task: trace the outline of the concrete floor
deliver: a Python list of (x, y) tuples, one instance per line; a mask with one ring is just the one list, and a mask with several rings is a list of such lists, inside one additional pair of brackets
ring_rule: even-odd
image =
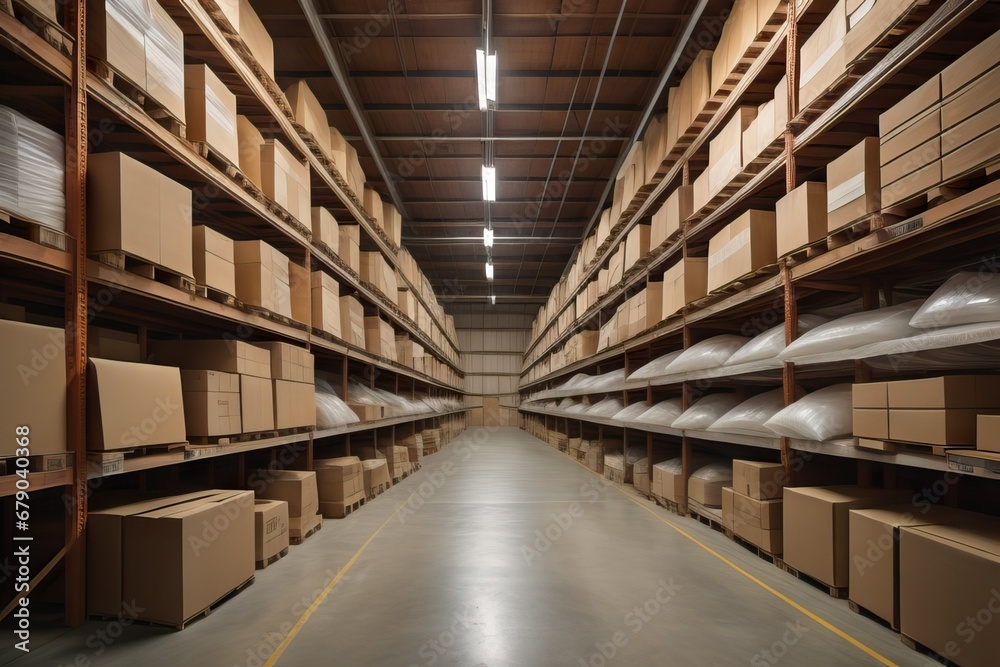
[[(927, 666), (938, 664), (903, 647), (895, 633), (849, 611), (846, 605), (795, 579), (699, 523), (672, 515), (635, 495), (631, 488), (606, 484), (563, 454), (516, 429), (474, 429), (424, 462), (422, 470), (344, 521), (327, 520), (322, 530), (282, 560), (258, 574), (253, 586), (181, 632), (132, 625), (114, 639), (120, 628), (95, 622), (63, 635), (13, 663), (20, 665), (194, 666), (331, 665), (364, 666), (531, 666), (680, 665)], [(303, 614), (331, 585), (344, 566), (347, 570), (302, 624)], [(801, 606), (800, 610), (778, 597), (776, 591)], [(706, 547), (729, 559), (731, 566), (711, 554)], [(280, 658), (270, 664), (276, 646), (282, 646)], [(671, 526), (678, 527), (703, 544), (697, 544)], [(0, 662), (14, 657), (5, 650)]]

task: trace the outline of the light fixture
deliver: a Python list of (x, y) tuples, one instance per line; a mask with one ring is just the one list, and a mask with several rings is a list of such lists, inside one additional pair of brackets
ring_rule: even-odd
[(484, 166), (482, 171), (483, 189), (483, 196), (485, 201), (492, 202), (496, 202), (496, 168)]
[(492, 281), (494, 277), (494, 266), (491, 261), (486, 263), (485, 268), (487, 280)]
[(488, 228), (484, 228), (483, 232), (483, 236), (484, 246), (487, 248), (492, 248), (494, 244), (495, 239), (493, 230)]
[(492, 305), (496, 305), (496, 295), (491, 295), (491, 301)]
[(477, 78), (479, 102), (480, 110), (485, 111), (488, 107), (488, 101), (497, 102), (497, 54), (487, 56), (484, 50), (478, 48), (476, 52), (477, 68)]

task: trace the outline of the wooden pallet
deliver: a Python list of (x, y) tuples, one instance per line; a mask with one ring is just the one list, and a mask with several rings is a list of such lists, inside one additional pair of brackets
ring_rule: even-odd
[(760, 558), (772, 564), (776, 564), (780, 557), (779, 555), (770, 553), (736, 534), (730, 529), (723, 527), (723, 533), (730, 539)]
[(366, 493), (366, 498), (369, 502), (373, 500), (379, 495), (386, 492), (391, 486), (391, 482), (385, 482), (373, 488), (370, 493)]
[(208, 143), (200, 141), (192, 141), (191, 143), (194, 150), (217, 169), (242, 185), (244, 180), (249, 180), (236, 164), (232, 163), (228, 158), (215, 149)]
[(937, 661), (942, 662), (942, 664), (955, 666), (955, 662), (950, 662), (926, 645), (904, 634), (900, 633), (900, 640), (903, 645), (912, 650), (921, 654), (932, 658)]
[(73, 58), (75, 40), (63, 27), (50, 18), (39, 13), (37, 9), (22, 0), (3, 0), (0, 4), (0, 10), (16, 18), (23, 25), (46, 41), (50, 45), (65, 56)]
[(325, 515), (324, 518), (343, 519), (351, 515), (352, 513), (357, 511), (366, 504), (367, 500), (364, 496), (353, 503), (348, 505), (347, 504), (343, 505), (343, 516), (329, 516)]
[(102, 80), (133, 102), (151, 118), (170, 132), (181, 139), (186, 139), (186, 126), (184, 121), (174, 116), (172, 112), (154, 99), (145, 91), (109, 64), (96, 58), (88, 57), (88, 73)]
[(309, 530), (301, 537), (290, 536), (289, 541), (290, 545), (295, 546), (301, 545), (304, 541), (322, 529), (323, 521), (319, 520), (316, 525)]
[(848, 608), (854, 613), (865, 617), (886, 627), (894, 630), (898, 630), (898, 628), (893, 628), (891, 623), (865, 608), (859, 605), (855, 601), (848, 599)]
[(671, 512), (680, 516), (687, 516), (687, 512), (683, 511), (680, 505), (670, 500), (651, 493), (651, 497), (658, 505)]
[(267, 559), (259, 561), (255, 561), (255, 569), (260, 570), (266, 569), (270, 565), (279, 560), (287, 555), (289, 551), (289, 547), (286, 547), (285, 549)]
[(913, 193), (884, 209), (889, 212), (898, 219), (904, 219), (923, 212), (967, 194), (981, 186), (1000, 178), (1000, 173), (997, 169), (1000, 164), (1000, 155), (996, 155), (983, 163), (947, 180), (923, 190)]
[(777, 558), (774, 563), (778, 568), (802, 581), (807, 583), (825, 592), (832, 597), (836, 599), (848, 599), (848, 593), (849, 589), (846, 587), (838, 587), (830, 586), (790, 566), (781, 559)]
[(299, 329), (304, 331), (310, 328), (307, 324), (300, 322), (289, 317), (272, 311), (268, 309), (250, 304), (243, 303), (241, 310), (260, 317), (292, 328)]
[(688, 516), (693, 519), (719, 532), (724, 532), (724, 528), (720, 517), (711, 512), (705, 507), (693, 500), (689, 500), (688, 505)]
[(227, 306), (238, 308), (243, 308), (243, 303), (233, 296), (209, 286), (201, 285), (196, 285), (195, 293), (199, 296)]
[(73, 454), (68, 452), (56, 454), (45, 454), (31, 455), (27, 457), (20, 457), (12, 456), (0, 458), (0, 476), (12, 475), (17, 474), (17, 470), (25, 469), (18, 466), (19, 459), (27, 459), (27, 465), (26, 470), (30, 472), (59, 472), (72, 466)]
[(14, 235), (40, 245), (61, 251), (68, 252), (72, 247), (72, 238), (65, 233), (42, 224), (22, 217), (15, 213), (0, 208), (0, 221), (10, 224), (10, 229), (4, 231), (11, 231)]
[(937, 445), (894, 441), (890, 440), (881, 440), (861, 438), (854, 438), (855, 447), (888, 453), (897, 453), (903, 451), (913, 452), (941, 457), (946, 457), (949, 450), (969, 449), (973, 445)]
[(195, 450), (200, 448), (243, 444), (268, 439), (297, 435), (304, 435), (315, 430), (315, 426), (302, 426), (298, 427), (248, 433), (234, 434), (226, 436), (195, 436), (189, 437), (188, 450)]
[(118, 270), (126, 271), (144, 278), (162, 283), (191, 294), (196, 294), (196, 285), (193, 278), (182, 275), (172, 270), (135, 257), (127, 252), (120, 250), (106, 250), (90, 253), (90, 257), (105, 265)]
[[(175, 624), (153, 621), (142, 619), (133, 619), (133, 623), (140, 625), (151, 627), (172, 628), (178, 630), (182, 630), (192, 623), (211, 614), (212, 612), (247, 588), (255, 582), (255, 575), (252, 576), (205, 608), (189, 617), (179, 624)], [(120, 621), (119, 617), (115, 616), (95, 615), (91, 615), (90, 619), (105, 621)]]

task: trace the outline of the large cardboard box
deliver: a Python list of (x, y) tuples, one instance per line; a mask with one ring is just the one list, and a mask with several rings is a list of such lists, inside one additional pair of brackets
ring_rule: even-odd
[(391, 485), (391, 479), (387, 463), (385, 459), (374, 459), (370, 460), (362, 461), (362, 471), (366, 496), (371, 499), (378, 493), (380, 488), (384, 491)]
[(1000, 634), (982, 621), (995, 617), (995, 610), (1000, 609), (1000, 591), (992, 585), (1000, 579), (1000, 529), (994, 520), (983, 525), (967, 526), (948, 526), (944, 525), (903, 527), (900, 532), (900, 585), (900, 629), (902, 633), (964, 667), (988, 667), (996, 663), (996, 657), (1000, 652)]
[(976, 449), (984, 451), (995, 452), (1000, 453), (1000, 416), (994, 415), (977, 415)]
[(333, 277), (323, 271), (314, 271), (311, 277), (311, 314), (313, 327), (324, 331), (338, 338), (342, 338), (339, 284)]
[(831, 10), (827, 17), (810, 37), (802, 45), (799, 52), (800, 70), (800, 107), (804, 108), (830, 87), (846, 70), (849, 62), (844, 44), (847, 33), (847, 23), (846, 4), (844, 0), (840, 0)]
[(260, 146), (260, 157), (262, 188), (264, 194), (286, 210), (292, 217), (307, 225), (311, 219), (311, 185), (308, 165), (297, 158), (277, 140), (271, 140)]
[(361, 270), (360, 249), (360, 228), (358, 224), (339, 223), (339, 230), (340, 240), (338, 254), (356, 273), (360, 274)]
[(867, 383), (857, 383), (852, 386), (852, 407), (858, 409), (866, 409), (879, 408), (886, 409), (889, 407), (888, 396), (888, 383), (884, 382), (871, 382)]
[(692, 500), (708, 507), (721, 507), (722, 503), (722, 489), (730, 484), (731, 480), (723, 479), (712, 481), (706, 481), (693, 475), (689, 480), (688, 485), (688, 497)]
[(893, 440), (905, 441), (935, 445), (975, 445), (977, 417), (979, 413), (1000, 414), (1000, 409), (949, 409), (903, 410), (889, 409), (889, 438)]
[(271, 379), (248, 375), (240, 375), (240, 398), (242, 427), (244, 433), (254, 433), (273, 430), (275, 426), (274, 397), (274, 387)]
[[(0, 319), (0, 389), (4, 408), (0, 412), (0, 426), (7, 435), (0, 445), (0, 456), (13, 457), (19, 445), (16, 438), (28, 435), (31, 454), (50, 454), (67, 451), (66, 424), (66, 395), (65, 330)], [(18, 427), (27, 427), (28, 433), (17, 431)]]
[[(122, 529), (122, 582), (123, 600), (129, 601), (140, 620), (179, 626), (250, 579), (254, 571), (254, 533), (253, 494), (248, 491), (221, 491), (207, 497), (125, 516)], [(212, 531), (215, 539), (206, 539), (206, 526), (224, 522), (227, 529)]]
[(849, 511), (850, 587), (850, 599), (861, 607), (890, 623), (894, 629), (899, 629), (899, 567), (900, 555), (899, 544), (901, 528), (933, 524), (959, 524), (974, 521), (977, 515), (959, 510), (922, 503), (918, 505), (913, 503), (876, 509), (854, 510)]
[(142, 3), (140, 12), (129, 11), (134, 5), (131, 0), (88, 0), (86, 17), (87, 21), (87, 47), (88, 53), (110, 65), (130, 82), (142, 89), (146, 89), (145, 52), (145, 26), (149, 19), (146, 7)]
[(828, 231), (827, 216), (827, 192), (825, 183), (817, 182), (805, 182), (776, 203), (776, 232), (777, 256), (781, 257), (825, 237)]
[(888, 407), (900, 409), (946, 409), (996, 408), (1000, 407), (1000, 376), (982, 375), (955, 375), (891, 382), (887, 383)]
[(827, 196), (828, 230), (834, 232), (868, 214), (878, 212), (881, 207), (881, 194), (879, 140), (874, 137), (867, 137), (860, 143), (829, 164), (827, 170)]
[(287, 549), (289, 545), (288, 516), (288, 504), (283, 501), (256, 500), (254, 504), (255, 532), (255, 562), (265, 561)]
[(724, 498), (724, 502), (732, 504), (732, 530), (742, 538), (771, 554), (781, 554), (783, 550), (783, 501), (779, 499), (760, 500), (747, 497), (728, 489), (731, 499)]
[(391, 324), (377, 316), (364, 318), (365, 336), (365, 348), (368, 352), (387, 359), (395, 360), (395, 334)]
[(149, 167), (121, 153), (101, 153), (88, 156), (88, 251), (113, 250), (122, 251), (134, 258), (158, 265), (185, 276), (193, 274), (191, 238), (191, 191)]
[(366, 349), (366, 339), (364, 309), (360, 302), (352, 296), (340, 296), (341, 327), (342, 337), (346, 342), (359, 348)]
[(912, 492), (844, 486), (840, 487), (818, 487), (784, 488), (784, 560), (790, 566), (831, 587), (846, 587), (849, 583), (849, 510), (880, 507), (908, 501)]
[(364, 187), (362, 194), (362, 199), (365, 211), (374, 219), (375, 226), (384, 230), (383, 213), (384, 215), (384, 203), (377, 191), (372, 188)]
[(711, 140), (709, 150), (709, 184), (711, 196), (718, 193), (736, 176), (742, 171), (744, 164), (742, 149), (742, 141), (743, 133), (757, 116), (757, 107), (751, 106), (742, 106), (737, 108), (733, 116), (723, 127), (715, 138)]
[(663, 280), (661, 317), (665, 319), (678, 312), (688, 304), (707, 295), (708, 265), (708, 259), (689, 257), (679, 261), (664, 273)]
[(272, 80), (275, 76), (274, 67), (274, 52), (273, 41), (256, 13), (250, 4), (249, 0), (238, 0), (240, 20), (237, 29), (241, 38), (262, 69)]
[(782, 499), (784, 485), (788, 480), (782, 464), (743, 460), (733, 460), (733, 480), (731, 485), (735, 492), (752, 499), (759, 500)]
[(263, 308), (287, 317), (292, 317), (291, 306), (291, 298), (288, 269), (289, 258), (261, 240), (252, 240), (234, 242), (237, 297), (245, 303)]
[(882, 188), (881, 203), (885, 209), (941, 183), (942, 174), (941, 114), (938, 108), (932, 108), (890, 136), (882, 138), (880, 144), (880, 179)]
[(211, 370), (250, 375), (263, 378), (271, 378), (271, 359), (269, 350), (244, 341), (230, 340), (214, 340), (206, 341), (184, 340), (182, 341), (152, 341), (151, 346), (156, 363), (171, 366), (176, 366), (185, 370)]
[(896, 23), (916, 5), (924, 4), (916, 0), (901, 0), (893, 2), (878, 2), (874, 0), (861, 4), (857, 10), (850, 14), (850, 29), (844, 40), (845, 59), (847, 63), (851, 63), (865, 56), (871, 47), (892, 31)]
[(237, 127), (236, 97), (206, 64), (189, 64), (184, 66), (184, 96), (186, 115), (186, 136), (188, 140), (206, 143), (219, 154), (235, 166), (239, 164), (239, 141)]
[(629, 271), (637, 262), (649, 252), (650, 248), (650, 224), (637, 224), (631, 229), (626, 238), (625, 246), (624, 263), (623, 268), (625, 272)]
[(316, 471), (272, 471), (261, 472), (253, 481), (252, 485), (257, 499), (279, 500), (287, 503), (290, 529), (296, 527), (295, 520), (310, 520), (317, 514), (319, 501)]
[(340, 237), (338, 222), (330, 212), (326, 208), (318, 207), (312, 207), (312, 239), (315, 244), (321, 244), (325, 245), (334, 253), (339, 255)]
[(91, 358), (88, 363), (88, 449), (103, 451), (187, 442), (180, 372), (178, 368)]
[(317, 143), (326, 150), (331, 145), (330, 126), (325, 110), (305, 81), (300, 80), (290, 85), (284, 92), (296, 121), (314, 136)]
[(316, 420), (315, 386), (310, 382), (297, 382), (275, 379), (273, 388), (274, 402), (273, 407), (275, 428), (280, 429), (315, 426)]
[(663, 498), (672, 502), (680, 504), (686, 504), (686, 483), (682, 472), (674, 473), (654, 465), (652, 469), (651, 484), (651, 488), (654, 492), (659, 491), (658, 495)]
[(320, 503), (332, 501), (343, 501), (365, 491), (361, 460), (356, 456), (316, 460), (314, 466), (316, 474)]
[(236, 294), (234, 254), (234, 244), (232, 240), (204, 225), (199, 225), (192, 228), (193, 240), (193, 274), (198, 285), (206, 286), (232, 296)]
[(181, 379), (186, 430), (188, 436), (223, 436), (242, 433), (240, 385), (239, 375), (231, 373), (203, 370), (181, 370)]
[(146, 26), (144, 43), (145, 57), (145, 75), (146, 81), (144, 89), (148, 95), (168, 110), (179, 121), (185, 124), (184, 77), (184, 33), (160, 4), (154, 0), (147, 3), (150, 19)]
[(726, 285), (739, 278), (776, 262), (776, 237), (775, 216), (773, 212), (749, 210), (712, 237), (709, 243), (708, 272), (708, 290), (712, 291)]
[(288, 265), (290, 304), (291, 316), (293, 320), (306, 324), (310, 324), (312, 320), (311, 305), (311, 279), (309, 269), (289, 259)]
[(259, 188), (263, 191), (263, 179), (261, 167), (261, 148), (264, 144), (263, 136), (253, 123), (246, 117), (242, 115), (237, 115), (237, 132), (239, 148), (239, 160), (238, 165), (241, 171)]
[(866, 409), (857, 408), (853, 410), (853, 433), (855, 437), (885, 440), (889, 438), (889, 410), (882, 408)]
[(652, 216), (649, 242), (650, 248), (657, 248), (679, 231), (682, 223), (692, 214), (692, 201), (693, 191), (692, 186), (680, 186), (670, 194), (667, 199), (657, 212)]
[(261, 342), (254, 345), (267, 351), (271, 367), (269, 376), (276, 379), (313, 384), (314, 380), (315, 357), (312, 353), (300, 346), (281, 342)]

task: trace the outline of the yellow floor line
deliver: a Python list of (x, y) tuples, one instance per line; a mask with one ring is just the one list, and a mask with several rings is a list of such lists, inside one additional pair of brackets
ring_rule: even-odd
[(374, 540), (397, 514), (407, 505), (413, 494), (399, 506), (377, 530), (369, 537), (331, 581), (320, 595), (302, 615), (282, 642), (267, 661), (263, 667), (273, 667), (310, 618), (345, 575)]
[[(900, 666), (852, 636), (759, 579), (708, 546), (671, 521), (668, 520), (628, 494), (622, 486), (616, 484), (615, 488), (631, 501), (660, 521), (665, 524), (733, 569), (809, 618), (870, 656), (887, 667), (898, 667)], [(604, 478), (589, 467), (576, 460), (569, 459), (595, 476)]]

